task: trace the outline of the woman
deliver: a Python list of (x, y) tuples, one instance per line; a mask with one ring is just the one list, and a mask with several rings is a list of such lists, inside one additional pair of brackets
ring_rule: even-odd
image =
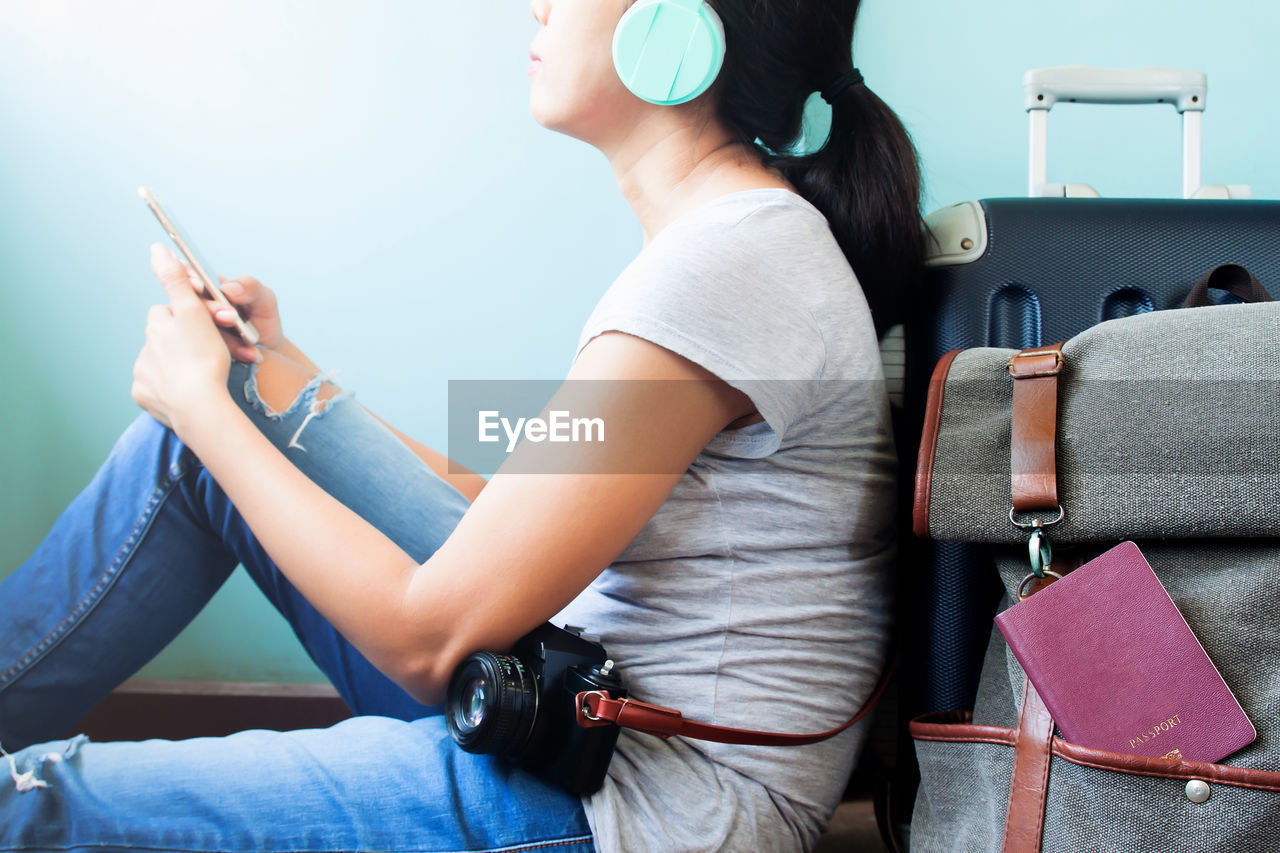
[[(605, 294), (585, 325), (568, 379), (611, 379), (602, 420), (625, 427), (602, 461), (616, 470), (641, 457), (652, 474), (457, 475), (442, 456), (389, 428), (332, 385), (282, 332), (273, 293), (248, 276), (226, 288), (263, 335), (256, 351), (230, 335), (230, 320), (199, 301), (181, 264), (157, 246), (152, 265), (171, 302), (151, 310), (132, 395), (145, 410), (36, 551), (0, 588), (8, 612), (0, 637), (0, 733), (14, 785), (0, 785), (0, 849), (91, 847), (178, 850), (789, 850), (811, 847), (835, 804), (864, 733), (861, 725), (817, 745), (794, 748), (738, 747), (623, 732), (602, 790), (586, 799), (571, 795), (500, 758), (462, 753), (449, 739), (438, 707), (453, 668), (475, 649), (503, 649), (545, 620), (586, 626), (601, 639), (634, 697), (681, 709), (690, 720), (794, 733), (826, 730), (846, 720), (868, 696), (885, 657), (895, 469), (875, 329), (893, 322), (897, 298), (919, 262), (918, 167), (903, 127), (851, 69), (849, 50), (858, 1), (714, 0), (728, 43), (723, 67), (706, 95), (663, 107), (631, 95), (615, 70), (610, 47), (629, 0), (536, 0), (530, 109), (543, 126), (588, 142), (605, 154), (645, 233), (644, 249)], [(243, 564), (358, 716), (329, 729), (140, 743), (49, 741), (158, 651), (194, 616), (237, 564)], [(799, 135), (805, 98), (819, 88), (834, 107), (830, 142), (811, 157), (772, 156)]]

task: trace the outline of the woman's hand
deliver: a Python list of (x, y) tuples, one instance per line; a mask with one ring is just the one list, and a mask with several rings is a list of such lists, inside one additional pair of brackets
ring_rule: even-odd
[[(278, 351), (284, 339), (276, 296), (273, 291), (251, 276), (241, 276), (232, 280), (219, 275), (222, 292), (233, 305), (240, 309), (240, 313), (253, 324), (259, 334), (259, 346)], [(231, 355), (241, 361), (252, 362), (259, 360), (257, 349), (242, 338), (235, 329), (233, 312), (212, 300), (203, 300), (222, 334)], [(193, 281), (193, 286), (199, 291), (198, 281)]]
[(185, 266), (161, 244), (154, 244), (151, 249), (152, 269), (168, 294), (170, 305), (153, 305), (148, 314), (145, 343), (134, 365), (132, 395), (135, 402), (163, 424), (181, 434), (180, 424), (195, 416), (218, 395), (225, 395), (231, 357), (199, 296), (193, 291)]

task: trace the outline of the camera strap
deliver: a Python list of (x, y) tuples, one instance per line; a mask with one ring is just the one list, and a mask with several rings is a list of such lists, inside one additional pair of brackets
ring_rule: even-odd
[(741, 745), (797, 746), (815, 743), (833, 737), (856, 723), (868, 713), (887, 687), (897, 662), (894, 654), (873, 693), (853, 717), (837, 728), (819, 734), (785, 734), (724, 727), (685, 720), (680, 711), (627, 698), (613, 699), (606, 690), (586, 691), (576, 694), (577, 724), (585, 728), (614, 725), (665, 738), (675, 735), (702, 740)]

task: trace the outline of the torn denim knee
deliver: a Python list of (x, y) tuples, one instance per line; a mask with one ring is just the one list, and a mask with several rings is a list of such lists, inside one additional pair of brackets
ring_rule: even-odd
[(7, 758), (10, 774), (18, 793), (24, 793), (37, 788), (50, 788), (49, 782), (37, 777), (36, 770), (50, 764), (56, 764), (72, 757), (81, 745), (89, 740), (87, 735), (80, 734), (64, 742), (65, 746), (61, 752), (55, 751), (42, 753), (23, 773), (18, 773), (17, 756), (23, 756), (23, 749), (16, 755), (8, 753), (0, 744), (0, 756)]
[(292, 417), (305, 408), (306, 414), (285, 447), (307, 452), (298, 440), (303, 430), (313, 418), (321, 417), (332, 405), (354, 396), (354, 391), (340, 389), (334, 396), (324, 400), (316, 399), (324, 383), (333, 380), (336, 370), (330, 370), (316, 375), (301, 388), (290, 405), (283, 412), (277, 412), (261, 397), (257, 384), (257, 373), (260, 363), (250, 363), (248, 367), (248, 376), (244, 385), (244, 398), (253, 407), (270, 420), (281, 421)]

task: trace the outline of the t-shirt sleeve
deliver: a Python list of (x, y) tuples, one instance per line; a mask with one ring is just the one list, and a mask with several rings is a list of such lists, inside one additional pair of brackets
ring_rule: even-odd
[(764, 421), (718, 434), (708, 446), (708, 450), (742, 458), (762, 458), (777, 450), (815, 403), (818, 383), (826, 360), (822, 333), (801, 292), (802, 282), (793, 281), (785, 268), (786, 252), (777, 247), (756, 244), (728, 224), (709, 223), (659, 235), (611, 286), (588, 319), (579, 341), (578, 352), (593, 338), (606, 331), (621, 331), (650, 341), (691, 360), (749, 396)]

